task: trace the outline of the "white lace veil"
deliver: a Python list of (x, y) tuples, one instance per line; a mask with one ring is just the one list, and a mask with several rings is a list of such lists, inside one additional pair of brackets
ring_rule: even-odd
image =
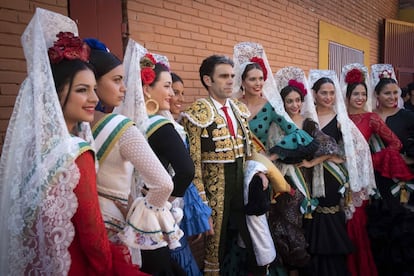
[(309, 77), (309, 87), (313, 87), (314, 83), (322, 77), (328, 77), (334, 82), (336, 94), (334, 107), (341, 130), (346, 158), (346, 166), (348, 171), (350, 188), (354, 192), (358, 192), (363, 189), (370, 195), (375, 193), (374, 190), (376, 186), (375, 181), (370, 151), (368, 144), (359, 130), (351, 120), (349, 119), (341, 90), (337, 76), (335, 72), (331, 70), (310, 70)]
[(235, 45), (234, 48), (233, 61), (234, 59), (234, 67), (235, 75), (233, 87), (233, 93), (234, 97), (239, 98), (240, 96), (240, 89), (242, 81), (242, 76), (243, 72), (250, 61), (254, 57), (259, 57), (263, 59), (267, 73), (267, 79), (264, 84), (263, 89), (263, 95), (272, 106), (278, 114), (285, 117), (288, 122), (292, 122), (291, 118), (289, 117), (284, 108), (283, 102), (280, 95), (277, 90), (277, 86), (268, 61), (267, 57), (263, 48), (260, 44), (252, 42), (242, 42)]
[(367, 87), (367, 100), (364, 107), (364, 110), (368, 112), (372, 112), (373, 102), (375, 102), (375, 98), (373, 97), (372, 88), (372, 87), (367, 67), (361, 64), (357, 63), (351, 63), (353, 64), (348, 64), (344, 66), (343, 66), (340, 79), (340, 82), (341, 90), (346, 104), (347, 102), (346, 95), (347, 85), (346, 81), (345, 81), (347, 73), (353, 69), (357, 69), (362, 72), (362, 73), (364, 77), (364, 81)]
[(147, 128), (148, 115), (145, 106), (145, 102), (142, 85), (141, 77), (140, 60), (147, 52), (145, 48), (135, 41), (130, 38), (125, 52), (123, 64), (125, 69), (125, 81), (127, 89), (123, 103), (114, 109), (114, 113), (121, 114), (133, 120), (144, 136)]
[[(122, 104), (114, 109), (114, 113), (121, 114), (133, 120), (144, 135), (148, 126), (148, 115), (146, 109), (145, 101), (142, 84), (141, 75), (140, 60), (144, 57), (148, 50), (132, 39), (129, 39), (124, 57), (125, 79), (127, 90), (124, 101)], [(169, 68), (169, 62), (167, 57), (159, 54), (152, 54), (156, 62), (161, 62)], [(165, 115), (168, 119), (173, 118), (169, 112), (163, 113), (163, 117)]]
[[(370, 95), (372, 99), (373, 97), (372, 106), (372, 110), (376, 110), (376, 100), (375, 87), (378, 83), (380, 80), (380, 75), (385, 71), (390, 72), (391, 76), (390, 77), (395, 80), (398, 85), (398, 83), (393, 66), (390, 64), (374, 64), (372, 65), (371, 66), (371, 93)], [(398, 108), (404, 108), (404, 102), (401, 96), (402, 91), (399, 87), (399, 91), (398, 96), (399, 94), (398, 103)], [(369, 85), (368, 82), (367, 85)]]
[[(38, 8), (21, 38), (27, 65), (27, 77), (20, 88), (8, 127), (0, 163), (0, 195), (1, 199), (0, 218), (0, 275), (67, 275), (71, 262), (68, 248), (75, 234), (71, 219), (77, 208), (77, 199), (73, 192), (79, 180), (79, 171), (74, 162), (79, 152), (79, 146), (69, 134), (60, 105), (55, 87), (48, 56), (48, 49), (57, 38), (56, 35), (61, 31), (68, 31), (77, 35), (77, 28), (75, 23), (67, 17)], [(88, 128), (85, 135), (91, 134)]]

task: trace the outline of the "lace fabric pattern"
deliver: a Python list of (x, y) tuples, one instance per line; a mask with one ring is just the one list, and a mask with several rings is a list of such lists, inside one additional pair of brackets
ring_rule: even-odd
[(143, 93), (141, 76), (140, 63), (141, 58), (148, 52), (145, 48), (130, 38), (125, 52), (123, 65), (125, 69), (125, 81), (128, 91), (125, 95), (124, 103), (114, 109), (114, 113), (121, 114), (133, 120), (144, 135), (148, 126), (147, 124), (148, 117), (145, 105), (144, 93)]
[[(11, 271), (16, 275), (65, 275), (69, 270), (71, 263), (71, 258), (67, 251), (75, 235), (73, 223), (69, 223), (77, 208), (77, 199), (73, 191), (80, 177), (78, 167), (74, 163), (66, 169), (60, 169), (59, 174), (47, 189), (45, 197), (35, 217), (33, 225), (29, 224), (30, 228), (25, 229), (24, 234), (15, 236), (11, 240), (12, 256)], [(45, 243), (40, 246), (39, 241), (43, 240)]]
[(70, 259), (68, 248), (74, 236), (73, 226), (70, 220), (77, 208), (76, 198), (72, 192), (78, 181), (77, 168), (74, 162), (79, 152), (79, 148), (68, 132), (55, 88), (47, 51), (60, 31), (69, 31), (77, 34), (76, 24), (67, 17), (38, 8), (21, 38), (26, 59), (28, 76), (21, 86), (9, 124), (0, 163), (1, 200), (0, 219), (0, 275), (22, 275), (31, 272), (43, 275), (66, 275), (70, 266)]

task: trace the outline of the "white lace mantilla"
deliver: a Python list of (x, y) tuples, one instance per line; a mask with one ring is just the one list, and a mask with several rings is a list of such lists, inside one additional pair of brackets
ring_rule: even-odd
[(119, 106), (114, 109), (114, 113), (121, 114), (133, 120), (142, 133), (145, 134), (148, 124), (148, 117), (145, 105), (145, 101), (142, 86), (140, 63), (141, 58), (148, 52), (145, 48), (130, 38), (124, 55), (125, 81), (127, 89), (127, 93), (125, 95), (124, 102)]
[(267, 72), (267, 79), (264, 83), (263, 90), (263, 95), (272, 106), (275, 110), (276, 113), (284, 117), (287, 121), (292, 123), (291, 119), (286, 112), (284, 108), (283, 102), (279, 93), (277, 93), (277, 86), (269, 63), (265, 52), (263, 48), (260, 44), (252, 42), (242, 42), (234, 46), (234, 55), (233, 53), (234, 67), (235, 75), (233, 87), (233, 93), (236, 98), (240, 97), (240, 89), (242, 81), (242, 75), (247, 63), (254, 57), (262, 58), (266, 68)]

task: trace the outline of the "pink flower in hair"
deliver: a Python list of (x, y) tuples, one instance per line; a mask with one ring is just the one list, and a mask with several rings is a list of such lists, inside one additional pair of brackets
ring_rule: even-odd
[(291, 79), (290, 81), (289, 79), (288, 85), (291, 86), (298, 88), (301, 92), (303, 96), (306, 96), (307, 95), (307, 91), (303, 83), (297, 81), (293, 79)]

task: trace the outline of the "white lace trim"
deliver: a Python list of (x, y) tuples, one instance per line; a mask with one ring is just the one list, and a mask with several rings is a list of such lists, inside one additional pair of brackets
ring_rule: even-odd
[(124, 55), (125, 81), (128, 91), (125, 95), (124, 103), (114, 109), (114, 113), (121, 114), (133, 120), (142, 134), (145, 134), (148, 126), (148, 118), (142, 86), (140, 63), (141, 58), (148, 52), (145, 48), (130, 38)]
[[(63, 275), (67, 274), (71, 265), (71, 260), (68, 248), (72, 242), (75, 235), (75, 230), (71, 220), (78, 206), (77, 199), (73, 191), (79, 180), (80, 176), (79, 171), (76, 165), (73, 163), (66, 169), (60, 169), (59, 173), (56, 177), (54, 183), (50, 183), (42, 203), (33, 221), (33, 225), (29, 224), (20, 234), (11, 236), (10, 261), (10, 271), (15, 275)], [(10, 221), (15, 217), (11, 214)]]

